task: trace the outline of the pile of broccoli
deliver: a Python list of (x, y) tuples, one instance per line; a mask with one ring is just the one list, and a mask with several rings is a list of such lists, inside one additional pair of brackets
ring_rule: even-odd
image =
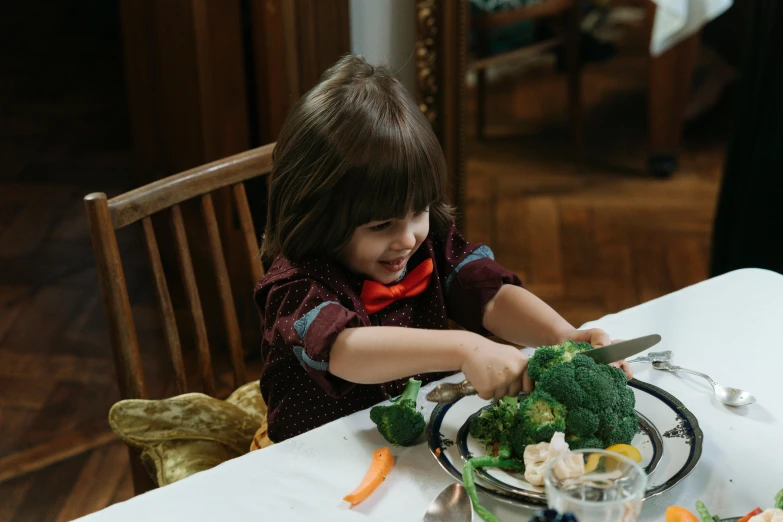
[(488, 445), (498, 443), (497, 453), (500, 458), (515, 457), (522, 460), (526, 445), (550, 441), (555, 432), (564, 432), (570, 449), (589, 448), (602, 448), (621, 443), (630, 444), (639, 427), (638, 418), (634, 410), (635, 400), (633, 390), (628, 386), (623, 371), (605, 364), (599, 364), (580, 352), (592, 349), (590, 344), (568, 340), (556, 345), (539, 347), (528, 363), (528, 374), (535, 383), (535, 390), (517, 404), (517, 398), (505, 398), (496, 405), (483, 411), (471, 424), (470, 435)]

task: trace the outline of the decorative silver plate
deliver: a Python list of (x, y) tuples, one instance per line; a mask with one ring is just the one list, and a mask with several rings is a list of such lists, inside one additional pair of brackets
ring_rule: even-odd
[[(695, 417), (679, 400), (657, 387), (635, 379), (628, 382), (635, 392), (637, 412), (642, 429), (634, 439), (633, 444), (642, 454), (642, 464), (648, 472), (648, 485), (645, 498), (657, 495), (672, 488), (693, 470), (701, 456), (703, 441), (703, 434)], [(449, 404), (435, 406), (426, 430), (430, 450), (442, 468), (460, 482), (464, 463), (470, 456), (486, 454), (482, 444), (468, 435), (469, 421), (490, 403), (475, 396), (468, 396)], [(543, 488), (530, 485), (521, 475), (491, 468), (477, 470), (475, 482), (478, 490), (508, 502), (534, 508), (546, 505), (546, 498)]]

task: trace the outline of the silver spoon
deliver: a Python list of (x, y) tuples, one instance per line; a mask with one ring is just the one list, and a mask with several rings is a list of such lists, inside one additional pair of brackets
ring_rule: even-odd
[(647, 354), (647, 355), (625, 360), (628, 364), (643, 363), (665, 362), (669, 362), (672, 355), (672, 351), (669, 350), (661, 352), (652, 352)]
[(730, 387), (724, 387), (705, 374), (673, 365), (664, 361), (655, 361), (652, 366), (658, 370), (674, 372), (679, 371), (699, 376), (705, 378), (713, 387), (715, 397), (722, 403), (734, 407), (743, 406), (753, 404), (756, 400), (755, 396), (746, 391)]
[(464, 486), (459, 483), (454, 483), (447, 487), (431, 502), (422, 522), (445, 522), (449, 521), (458, 522), (471, 522), (473, 519), (473, 511), (470, 499)]

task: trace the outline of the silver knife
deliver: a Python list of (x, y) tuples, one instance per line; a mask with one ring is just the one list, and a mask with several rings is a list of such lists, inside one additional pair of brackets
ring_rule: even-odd
[[(621, 360), (650, 348), (660, 342), (661, 336), (656, 334), (649, 335), (585, 351), (580, 353), (590, 357), (598, 363), (607, 364)], [(467, 379), (460, 383), (441, 383), (425, 396), (428, 401), (440, 403), (449, 403), (461, 396), (474, 395), (478, 392)]]
[(661, 336), (657, 334), (653, 334), (626, 341), (619, 342), (595, 349), (582, 352), (586, 356), (590, 357), (596, 362), (600, 364), (607, 364), (625, 359), (631, 356), (641, 352), (657, 344), (661, 341)]

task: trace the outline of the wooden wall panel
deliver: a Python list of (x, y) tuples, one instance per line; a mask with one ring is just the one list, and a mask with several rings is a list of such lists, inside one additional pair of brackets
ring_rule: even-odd
[(254, 73), (258, 87), (256, 94), (258, 106), (258, 133), (263, 144), (275, 140), (290, 109), (302, 94), (314, 86), (324, 71), (343, 55), (350, 52), (349, 0), (251, 0), (250, 8)]
[(245, 77), (241, 30), (241, 13), (239, 0), (212, 2), (205, 0), (124, 0), (120, 3), (129, 112), (140, 184), (249, 148)]

